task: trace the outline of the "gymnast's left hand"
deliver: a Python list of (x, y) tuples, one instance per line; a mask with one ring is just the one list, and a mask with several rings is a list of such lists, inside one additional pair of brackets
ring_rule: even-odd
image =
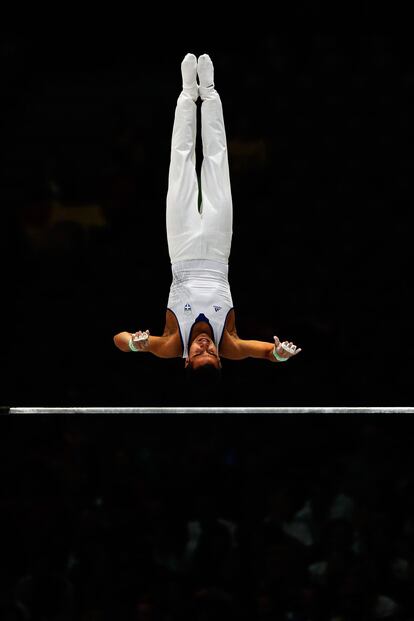
[(298, 354), (302, 349), (297, 347), (293, 342), (285, 341), (281, 343), (278, 337), (274, 335), (275, 349), (277, 354), (281, 357), (287, 359), (292, 357)]
[(135, 347), (140, 351), (144, 351), (148, 350), (149, 346), (149, 338), (150, 334), (149, 330), (144, 331), (146, 332), (141, 331), (135, 332), (137, 333), (132, 334), (132, 340)]

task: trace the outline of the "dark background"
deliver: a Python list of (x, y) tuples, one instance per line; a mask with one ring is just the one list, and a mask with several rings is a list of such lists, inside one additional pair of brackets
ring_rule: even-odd
[[(144, 406), (203, 405), (211, 400), (185, 391), (182, 360), (162, 360), (149, 355), (123, 355), (111, 341), (120, 330), (162, 332), (171, 277), (165, 228), (165, 203), (173, 113), (181, 85), (180, 62), (187, 52), (211, 54), (215, 67), (215, 81), (224, 105), (234, 206), (234, 233), (229, 272), (239, 336), (271, 341), (273, 335), (294, 340), (304, 352), (283, 366), (257, 360), (223, 361), (224, 382), (214, 399), (218, 405), (241, 406), (411, 406), (410, 291), (411, 279), (411, 200), (414, 70), (411, 32), (383, 30), (372, 23), (376, 13), (368, 11), (359, 32), (345, 27), (340, 8), (331, 25), (298, 9), (301, 25), (278, 9), (276, 22), (264, 13), (261, 25), (219, 26), (208, 10), (190, 30), (172, 23), (169, 36), (158, 33), (160, 21), (132, 20), (129, 28), (102, 29), (98, 22), (82, 29), (63, 29), (63, 18), (45, 31), (11, 32), (1, 37), (2, 107), (0, 243), (2, 282), (1, 406)], [(17, 416), (1, 415), (0, 448), (0, 616), (7, 621), (220, 620), (361, 621), (387, 617), (399, 621), (414, 619), (413, 433), (410, 415), (142, 416)], [(191, 528), (200, 528), (199, 543), (191, 548)], [(348, 20), (359, 24), (360, 16), (348, 11)], [(144, 244), (140, 228), (144, 223), (149, 236)]]
[(171, 134), (175, 104), (181, 88), (180, 63), (186, 52), (209, 53), (215, 65), (215, 83), (223, 102), (228, 144), (234, 211), (234, 228), (229, 276), (240, 337), (271, 341), (274, 334), (303, 348), (301, 355), (283, 366), (257, 360), (223, 361), (224, 383), (218, 400), (220, 405), (411, 405), (411, 352), (406, 343), (409, 337), (410, 235), (414, 74), (411, 37), (367, 28), (360, 31), (326, 29), (315, 19), (306, 31), (304, 13), (299, 31), (286, 20), (286, 31), (279, 25), (277, 32), (221, 30), (181, 37), (175, 33), (153, 43), (128, 31), (110, 36), (104, 30), (48, 31), (47, 36), (10, 34), (1, 40), (4, 114), (1, 221), (3, 280), (2, 405), (203, 405), (202, 399), (186, 394), (182, 384), (184, 360), (160, 360), (150, 355), (124, 356), (111, 341), (115, 332), (149, 329), (152, 334), (162, 334), (171, 275), (165, 227), (165, 211)]

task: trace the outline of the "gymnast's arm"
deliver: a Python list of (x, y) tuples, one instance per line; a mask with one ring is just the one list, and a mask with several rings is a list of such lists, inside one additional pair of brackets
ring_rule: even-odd
[(224, 352), (222, 350), (221, 355), (226, 358), (234, 360), (240, 360), (250, 357), (268, 360), (275, 363), (280, 362), (273, 354), (274, 350), (282, 357), (287, 359), (300, 352), (302, 349), (296, 349), (296, 346), (293, 346), (296, 350), (294, 354), (290, 354), (283, 349), (279, 340), (278, 337), (274, 337), (274, 343), (252, 340), (247, 340), (241, 339), (237, 336), (230, 339)]
[[(174, 340), (171, 336), (159, 336), (149, 335), (149, 337), (145, 347), (138, 353), (149, 352), (160, 358), (172, 358), (177, 357), (176, 344)], [(126, 332), (122, 332), (114, 335), (114, 342), (117, 348), (124, 352), (130, 352), (129, 343), (130, 338), (133, 337), (133, 333)]]

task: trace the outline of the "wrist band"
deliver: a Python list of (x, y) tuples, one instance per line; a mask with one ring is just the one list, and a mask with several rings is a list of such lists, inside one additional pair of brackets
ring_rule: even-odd
[(133, 342), (132, 341), (132, 337), (130, 337), (128, 344), (129, 347), (131, 351), (136, 352), (138, 352), (142, 350), (140, 350), (134, 346)]
[(274, 356), (278, 361), (283, 362), (288, 360), (289, 359), (285, 357), (281, 357), (276, 351), (276, 348), (274, 348), (273, 352), (272, 352)]

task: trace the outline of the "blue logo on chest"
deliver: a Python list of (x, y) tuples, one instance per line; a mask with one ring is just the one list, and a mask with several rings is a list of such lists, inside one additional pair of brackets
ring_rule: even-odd
[(184, 310), (186, 312), (192, 311), (191, 310), (191, 305), (187, 303), (186, 305), (185, 303)]

